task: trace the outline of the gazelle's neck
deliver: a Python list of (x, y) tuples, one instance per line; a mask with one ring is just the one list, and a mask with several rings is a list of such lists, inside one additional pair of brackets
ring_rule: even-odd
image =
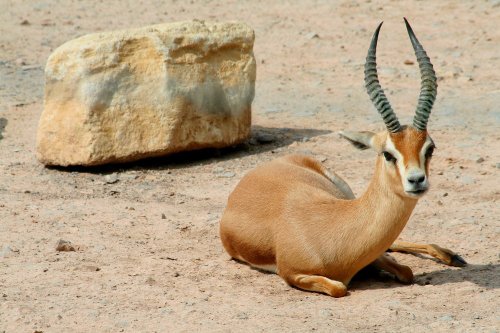
[(357, 264), (356, 271), (372, 262), (390, 247), (402, 231), (408, 220), (418, 200), (401, 196), (396, 193), (392, 190), (380, 168), (383, 161), (378, 159), (375, 173), (365, 193), (353, 202), (356, 206), (356, 234), (352, 241), (358, 243), (352, 250), (352, 258), (358, 258), (354, 260)]
[(359, 204), (363, 206), (366, 211), (369, 218), (366, 222), (366, 228), (371, 229), (375, 229), (373, 231), (390, 238), (396, 238), (405, 226), (410, 216), (418, 201), (419, 200), (402, 196), (398, 194), (393, 190), (388, 182), (387, 178), (382, 169), (383, 160), (379, 158), (377, 161), (375, 172), (369, 185), (366, 191), (359, 199)]

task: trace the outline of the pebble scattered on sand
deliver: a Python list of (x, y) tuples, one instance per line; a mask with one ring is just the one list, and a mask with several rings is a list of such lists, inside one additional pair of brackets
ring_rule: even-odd
[(77, 251), (76, 250), (76, 249), (72, 244), (71, 242), (61, 239), (58, 242), (57, 246), (56, 244), (56, 251), (65, 252)]
[(5, 245), (0, 251), (0, 258), (8, 258), (16, 255), (19, 254), (19, 250), (14, 248), (9, 245)]
[(109, 174), (104, 177), (107, 184), (113, 184), (118, 182), (119, 181), (117, 173), (111, 173), (113, 174)]

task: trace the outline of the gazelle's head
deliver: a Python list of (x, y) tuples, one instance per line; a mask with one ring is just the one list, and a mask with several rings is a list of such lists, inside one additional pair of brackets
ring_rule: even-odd
[(365, 66), (365, 85), (370, 98), (380, 114), (388, 130), (379, 133), (365, 132), (341, 132), (341, 135), (360, 149), (372, 148), (379, 154), (378, 170), (385, 179), (389, 187), (395, 192), (405, 197), (418, 198), (429, 189), (429, 163), (435, 147), (434, 143), (427, 131), (427, 124), (430, 113), (437, 94), (436, 76), (429, 58), (414, 34), (406, 19), (405, 23), (418, 61), (421, 75), (421, 90), (412, 126), (401, 126), (379, 83), (376, 66), (376, 48), (379, 33), (382, 23), (377, 28), (374, 34), (369, 48)]

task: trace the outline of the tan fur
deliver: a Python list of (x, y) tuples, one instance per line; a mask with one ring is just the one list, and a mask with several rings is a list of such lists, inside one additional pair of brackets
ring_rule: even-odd
[(391, 140), (392, 140), (396, 148), (405, 158), (405, 166), (408, 167), (408, 165), (413, 163), (419, 165), (420, 161), (419, 154), (423, 146), (426, 141), (427, 135), (427, 131), (421, 131), (417, 130), (412, 127), (408, 127), (405, 131), (401, 131), (396, 133), (390, 133)]
[[(387, 131), (370, 136), (369, 144), (378, 154), (373, 177), (365, 193), (356, 199), (349, 187), (338, 175), (328, 173), (320, 163), (308, 156), (292, 155), (280, 158), (260, 166), (250, 172), (243, 178), (229, 197), (226, 209), (221, 219), (220, 232), (223, 245), (231, 257), (247, 263), (253, 266), (275, 272), (291, 285), (307, 290), (321, 292), (337, 297), (344, 296), (349, 281), (360, 269), (372, 263), (395, 274), (401, 281), (408, 282), (412, 279), (411, 270), (382, 256), (394, 242), (406, 224), (419, 198), (405, 195), (397, 168), (387, 162), (381, 154), (387, 143), (388, 136)], [(427, 137), (426, 133), (419, 133), (411, 127), (396, 135), (390, 134), (394, 144), (407, 161), (418, 160), (420, 151)], [(368, 140), (364, 131), (364, 141)]]

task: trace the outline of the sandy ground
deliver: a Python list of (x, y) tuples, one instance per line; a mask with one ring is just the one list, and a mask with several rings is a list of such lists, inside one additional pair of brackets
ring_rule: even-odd
[[(499, 221), (500, 177), (500, 79), (500, 1), (276, 1), (0, 1), (0, 332), (132, 332), (207, 331), (440, 332), (498, 332), (500, 328)], [(314, 155), (344, 177), (359, 196), (372, 176), (374, 153), (357, 151), (337, 137), (338, 130), (378, 130), (384, 127), (363, 89), (363, 63), (371, 34), (379, 21), (385, 20), (379, 43), (379, 70), (381, 81), (401, 121), (410, 123), (419, 91), (418, 67), (403, 62), (415, 59), (401, 17), (407, 16), (434, 63), (439, 79), (439, 94), (428, 126), (438, 148), (432, 163), (431, 191), (419, 203), (401, 237), (406, 240), (439, 244), (459, 252), (470, 264), (464, 268), (452, 268), (425, 257), (397, 254), (398, 261), (413, 267), (417, 282), (410, 286), (401, 285), (384, 275), (361, 278), (351, 284), (348, 297), (339, 299), (289, 288), (277, 275), (265, 274), (230, 260), (222, 248), (217, 227), (229, 193), (248, 170), (275, 157), (298, 152)], [(275, 142), (260, 145), (254, 141), (231, 149), (196, 152), (127, 165), (89, 169), (48, 169), (37, 162), (33, 151), (37, 124), (43, 105), (43, 70), (47, 57), (59, 44), (87, 33), (196, 18), (217, 21), (243, 20), (256, 29), (255, 55), (259, 66), (253, 113), (254, 135), (270, 134)], [(79, 250), (75, 252), (56, 252), (58, 239), (70, 240)]]

